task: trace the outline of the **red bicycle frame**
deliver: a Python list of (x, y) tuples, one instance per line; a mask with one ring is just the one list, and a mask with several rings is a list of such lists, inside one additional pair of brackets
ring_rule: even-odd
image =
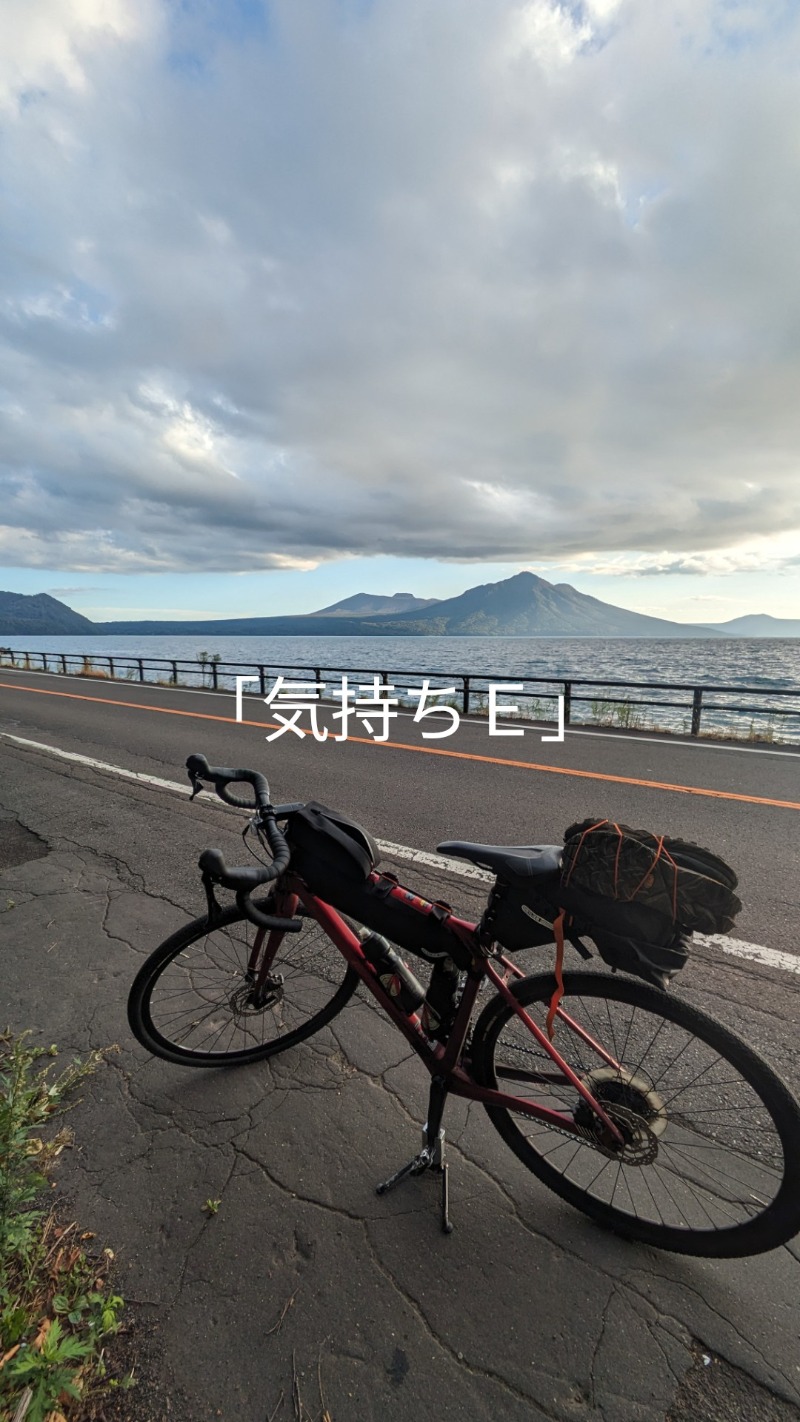
[[(507, 1108), (584, 1139), (587, 1133), (571, 1116), (511, 1094), (479, 1085), (459, 1062), (482, 979), (487, 976), (563, 1077), (579, 1094), (617, 1143), (623, 1144), (622, 1133), (584, 1083), (569, 1066), (554, 1045), (527, 1012), (508, 985), (508, 979), (525, 977), (519, 967), (503, 955), (496, 957), (505, 974), (498, 972), (492, 961), (479, 951), (475, 925), (451, 914), (446, 924), (463, 952), (464, 945), (472, 950), (472, 960), (447, 1043), (434, 1043), (425, 1036), (418, 1015), (406, 1013), (383, 987), (375, 967), (364, 954), (360, 941), (335, 909), (313, 894), (300, 879), (290, 873), (285, 876), (276, 895), (274, 912), (281, 917), (292, 918), (299, 902), (315, 918), (350, 967), (363, 982), (423, 1062), (431, 1075), (443, 1078), (448, 1092), (491, 1106)], [(267, 977), (285, 932), (271, 929), (264, 948), (266, 929), (258, 928), (248, 964), (258, 989)], [(607, 1065), (620, 1070), (615, 1058), (559, 1006), (555, 1018), (590, 1048)], [(390, 893), (423, 914), (432, 912), (433, 905), (398, 885)]]

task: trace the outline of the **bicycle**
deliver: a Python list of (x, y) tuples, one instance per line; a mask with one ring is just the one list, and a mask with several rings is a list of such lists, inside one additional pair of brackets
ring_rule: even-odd
[[(362, 983), (410, 1044), (432, 1077), (421, 1151), (377, 1189), (380, 1194), (429, 1169), (441, 1176), (441, 1224), (449, 1233), (448, 1179), (442, 1120), (448, 1094), (480, 1102), (509, 1148), (547, 1187), (596, 1221), (634, 1241), (680, 1253), (722, 1258), (756, 1254), (783, 1244), (800, 1229), (800, 1106), (775, 1072), (731, 1031), (688, 1004), (642, 982), (586, 971), (563, 973), (560, 1001), (553, 972), (527, 976), (485, 927), (491, 914), (475, 925), (374, 869), (349, 877), (308, 856), (310, 805), (271, 806), (268, 782), (258, 771), (210, 768), (201, 755), (187, 760), (193, 796), (208, 782), (224, 802), (252, 812), (246, 827), (273, 856), (269, 864), (229, 869), (218, 850), (205, 850), (199, 860), (209, 911), (168, 938), (143, 964), (130, 990), (129, 1026), (142, 1046), (170, 1063), (209, 1067), (261, 1061), (300, 1043), (332, 1020)], [(537, 905), (543, 942), (553, 942), (560, 850), (551, 846), (512, 848), (448, 842), (439, 851), (492, 870), (498, 886), (521, 886)], [(455, 987), (450, 1015), (438, 1023), (429, 1001), (408, 1001), (409, 972), (382, 976), (371, 956), (376, 927), (401, 948), (428, 957)], [(236, 893), (236, 904), (222, 909), (214, 894), (219, 885)], [(486, 986), (496, 989), (472, 1025), (478, 995)], [(370, 836), (347, 821), (360, 855)], [(254, 799), (244, 799), (228, 788), (238, 782), (250, 784)], [(333, 907), (319, 888), (327, 877), (340, 907)], [(266, 883), (272, 890), (256, 902), (251, 895)]]

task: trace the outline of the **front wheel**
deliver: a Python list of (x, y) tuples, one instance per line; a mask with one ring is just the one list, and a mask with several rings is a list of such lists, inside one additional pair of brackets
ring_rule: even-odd
[[(481, 1084), (560, 1112), (581, 1129), (576, 1135), (504, 1107), (486, 1107), (493, 1124), (521, 1161), (559, 1196), (610, 1229), (651, 1246), (697, 1256), (736, 1257), (760, 1253), (786, 1242), (800, 1229), (800, 1108), (782, 1081), (746, 1044), (704, 1013), (647, 985), (597, 974), (564, 974), (565, 992), (556, 1023), (554, 1047), (613, 1120), (625, 1139), (622, 1148), (605, 1136), (596, 1116), (501, 995), (489, 1001), (477, 1024), (473, 1041), (473, 1073)], [(549, 974), (523, 979), (513, 992), (530, 1017), (543, 1029), (556, 980)]]
[[(299, 934), (285, 933), (258, 1001), (253, 991), (253, 960), (261, 951), (267, 937), (234, 906), (222, 912), (211, 928), (205, 916), (188, 924), (161, 944), (142, 966), (132, 986), (128, 1003), (128, 1022), (135, 1037), (150, 1052), (170, 1062), (196, 1066), (235, 1065), (265, 1059), (306, 1039), (331, 1020), (350, 999), (359, 981), (315, 919), (307, 917)], [(265, 912), (275, 911), (267, 900), (257, 905)]]

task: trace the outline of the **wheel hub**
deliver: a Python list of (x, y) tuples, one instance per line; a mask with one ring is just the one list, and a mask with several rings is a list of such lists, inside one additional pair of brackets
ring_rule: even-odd
[(273, 1007), (282, 1000), (284, 979), (282, 974), (268, 976), (260, 989), (256, 989), (252, 983), (244, 982), (231, 994), (230, 1007), (237, 1019), (247, 1016), (261, 1015), (265, 1010)]
[(650, 1164), (657, 1158), (660, 1138), (666, 1129), (668, 1118), (663, 1100), (644, 1077), (622, 1069), (605, 1067), (596, 1069), (582, 1077), (583, 1082), (623, 1136), (622, 1144), (615, 1140), (587, 1103), (581, 1100), (574, 1112), (575, 1122), (591, 1131), (595, 1143), (600, 1151), (612, 1158), (639, 1165)]

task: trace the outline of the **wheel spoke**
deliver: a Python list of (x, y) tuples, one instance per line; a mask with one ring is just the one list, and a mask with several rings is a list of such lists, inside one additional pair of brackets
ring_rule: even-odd
[[(574, 1032), (557, 1032), (554, 1044), (568, 1066), (582, 1080), (625, 1138), (622, 1148), (609, 1138), (578, 1092), (550, 1061), (517, 1014), (501, 1002), (491, 1006), (475, 1053), (480, 1075), (487, 1084), (572, 1118), (583, 1129), (580, 1136), (503, 1107), (490, 1107), (490, 1116), (517, 1153), (545, 1181), (574, 1204), (635, 1236), (687, 1252), (731, 1254), (772, 1247), (771, 1235), (783, 1227), (787, 1239), (800, 1225), (800, 1205), (780, 1199), (786, 1226), (768, 1226), (761, 1245), (749, 1234), (741, 1250), (732, 1242), (737, 1231), (756, 1229), (760, 1217), (775, 1207), (787, 1170), (786, 1151), (795, 1151), (791, 1167), (797, 1180), (800, 1146), (777, 1122), (786, 1108), (782, 1085), (740, 1042), (700, 1012), (649, 988), (593, 974), (567, 975), (562, 1010), (620, 1065), (617, 1071)], [(532, 978), (520, 998), (528, 1013), (542, 1028), (553, 989), (550, 978)], [(795, 1139), (800, 1141), (800, 1113), (795, 1105)], [(725, 1234), (722, 1246), (712, 1242)]]
[[(311, 1033), (345, 1002), (355, 984), (347, 976), (347, 967), (316, 920), (307, 918), (299, 935), (285, 935), (273, 964), (263, 1007), (251, 1001), (255, 983), (250, 969), (251, 928), (245, 919), (223, 919), (209, 931), (207, 923), (198, 924), (196, 934), (180, 939), (172, 951), (159, 950), (154, 968), (146, 963), (132, 991), (129, 1010), (134, 1031), (149, 1049), (171, 1058), (204, 1065), (227, 1060), (263, 1057)], [(172, 939), (163, 949), (172, 949)]]

